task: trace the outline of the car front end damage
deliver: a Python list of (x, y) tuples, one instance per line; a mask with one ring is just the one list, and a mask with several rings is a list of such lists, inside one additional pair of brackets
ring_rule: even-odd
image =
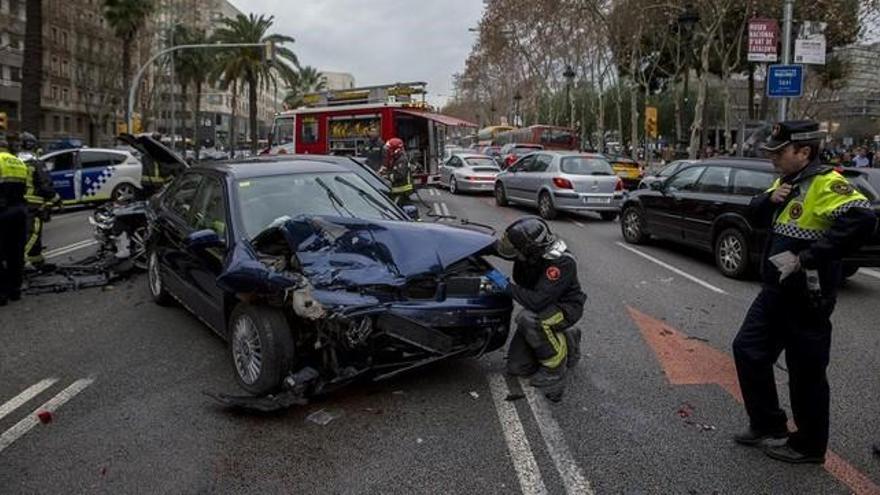
[(509, 332), (512, 301), (484, 277), (493, 268), (483, 257), (493, 251), (494, 238), (481, 232), (436, 224), (314, 216), (279, 219), (252, 240), (237, 242), (218, 281), (221, 288), (247, 304), (271, 307), (283, 313), (287, 325), (279, 339), (291, 338), (293, 353), (282, 374), (284, 378), (269, 390), (259, 390), (238, 381), (247, 390), (258, 397), (218, 397), (230, 405), (271, 409), (301, 402), (305, 397), (330, 391), (361, 376), (379, 380), (445, 359), (479, 355), (502, 347)]

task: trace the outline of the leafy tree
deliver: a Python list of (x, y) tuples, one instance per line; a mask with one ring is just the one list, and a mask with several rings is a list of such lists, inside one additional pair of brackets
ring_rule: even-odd
[[(137, 36), (149, 15), (153, 12), (154, 6), (152, 0), (104, 0), (104, 15), (108, 23), (122, 43), (122, 70), (123, 90), (128, 91), (131, 85), (131, 67), (132, 49)], [(129, 110), (126, 104), (125, 113), (126, 122), (130, 120)]]

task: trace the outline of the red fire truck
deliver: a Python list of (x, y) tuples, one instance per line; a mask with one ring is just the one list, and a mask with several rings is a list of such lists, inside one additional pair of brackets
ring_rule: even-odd
[(275, 118), (270, 146), (266, 154), (328, 154), (366, 157), (372, 135), (384, 142), (393, 137), (402, 138), (414, 169), (414, 179), (417, 184), (426, 184), (436, 176), (447, 138), (463, 132), (470, 133), (476, 125), (460, 119), (432, 112), (424, 99), (426, 82), (413, 82), (312, 93), (304, 96), (304, 105), (297, 109), (278, 113)]

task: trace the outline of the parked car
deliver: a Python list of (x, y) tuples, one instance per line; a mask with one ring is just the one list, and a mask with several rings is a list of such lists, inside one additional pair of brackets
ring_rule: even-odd
[(614, 171), (622, 180), (626, 189), (630, 190), (637, 189), (642, 176), (642, 169), (638, 162), (629, 158), (622, 156), (612, 156), (607, 158), (611, 164)]
[[(748, 205), (755, 195), (763, 193), (770, 187), (777, 176), (771, 163), (767, 160), (738, 158), (715, 158), (683, 165), (676, 173), (663, 181), (652, 182), (648, 189), (640, 189), (631, 193), (623, 205), (621, 216), (622, 235), (626, 242), (637, 244), (643, 243), (654, 237), (679, 243), (712, 253), (719, 271), (727, 277), (744, 278), (759, 262), (766, 240), (766, 229), (755, 227), (749, 217)], [(875, 236), (874, 243), (853, 257), (844, 260), (845, 275), (851, 275), (861, 266), (880, 266), (880, 240)], [(873, 201), (876, 210), (880, 211), (877, 196), (858, 182), (853, 183)]]
[(650, 184), (656, 182), (661, 182), (673, 175), (683, 166), (689, 164), (693, 163), (697, 160), (677, 160), (651, 171), (645, 173), (638, 185), (638, 189), (645, 189), (650, 188)]
[(504, 167), (508, 167), (511, 165), (522, 156), (536, 151), (540, 151), (544, 149), (542, 145), (521, 143), (508, 143), (501, 147), (499, 151), (500, 155), (503, 157), (504, 163)]
[(560, 211), (577, 212), (597, 212), (606, 221), (614, 220), (618, 215), (623, 198), (623, 184), (619, 177), (615, 176), (612, 167), (602, 155), (560, 151), (542, 151), (524, 156), (496, 178), (494, 191), (497, 206), (505, 206), (512, 202), (536, 207), (543, 218), (554, 219)]
[(65, 205), (76, 205), (110, 200), (119, 201), (127, 201), (133, 199), (140, 194), (141, 188), (142, 166), (141, 161), (130, 152), (116, 149), (78, 148), (52, 152), (39, 157), (45, 164), (52, 178), (53, 186)]
[(490, 145), (492, 146), (487, 146), (479, 152), (491, 157), (496, 163), (500, 167), (504, 167), (504, 158), (501, 152), (501, 146)]
[(193, 167), (151, 201), (149, 209), (148, 286), (153, 299), (162, 305), (178, 301), (229, 343), (229, 354), (238, 384), (250, 393), (274, 401), (280, 391), (301, 396), (321, 393), (361, 377), (386, 378), (444, 359), (479, 355), (502, 347), (508, 335), (512, 301), (484, 277), (493, 268), (484, 257), (493, 251), (495, 238), (484, 232), (446, 225), (412, 222), (406, 213), (350, 170), (347, 157), (313, 156), (309, 162), (282, 156)]
[(490, 157), (481, 154), (460, 152), (452, 154), (440, 167), (440, 180), (442, 185), (448, 188), (453, 195), (462, 192), (492, 192), (496, 177), (501, 171), (496, 162)]
[[(840, 168), (839, 171), (870, 201), (878, 217), (880, 217), (880, 169), (866, 168)], [(845, 278), (855, 274), (860, 267), (880, 267), (880, 227), (875, 232), (871, 242), (845, 260), (843, 269)]]

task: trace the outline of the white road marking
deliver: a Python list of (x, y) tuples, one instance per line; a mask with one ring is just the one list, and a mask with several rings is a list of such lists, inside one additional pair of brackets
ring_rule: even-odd
[(583, 228), (585, 227), (585, 225), (577, 221), (572, 220), (572, 224), (573, 223), (577, 226)]
[(875, 278), (880, 279), (880, 271), (868, 268), (859, 268), (859, 273)]
[(37, 408), (33, 412), (0, 435), (0, 453), (14, 442), (33, 428), (39, 421), (37, 414), (42, 411), (54, 412), (64, 404), (81, 392), (94, 382), (94, 378), (84, 378), (76, 381), (49, 400)]
[(574, 459), (566, 443), (562, 430), (552, 415), (544, 398), (537, 393), (535, 389), (527, 384), (524, 380), (520, 379), (520, 384), (530, 406), (549, 453), (554, 462), (560, 475), (567, 494), (577, 494), (594, 495), (591, 485)]
[(52, 250), (47, 251), (45, 254), (45, 258), (51, 258), (61, 256), (99, 244), (95, 239), (88, 239), (90, 240), (85, 240)]
[(488, 377), (491, 393), (502, 428), (507, 445), (519, 482), (523, 495), (543, 494), (547, 493), (540, 471), (513, 402), (506, 400), (509, 390), (505, 378), (497, 373), (491, 373)]
[(438, 216), (441, 215), (440, 206), (438, 203), (433, 203), (433, 209), (434, 215)]
[(54, 378), (47, 378), (29, 387), (5, 403), (0, 408), (0, 419), (1, 419), (45, 390), (55, 383), (58, 379)]
[(654, 263), (698, 284), (714, 292), (721, 294), (727, 294), (727, 292), (699, 278), (689, 274), (652, 256), (642, 252), (621, 242), (616, 242), (617, 245)]
[(440, 206), (444, 216), (450, 216), (450, 212), (445, 202), (443, 202), (439, 204), (441, 205)]

